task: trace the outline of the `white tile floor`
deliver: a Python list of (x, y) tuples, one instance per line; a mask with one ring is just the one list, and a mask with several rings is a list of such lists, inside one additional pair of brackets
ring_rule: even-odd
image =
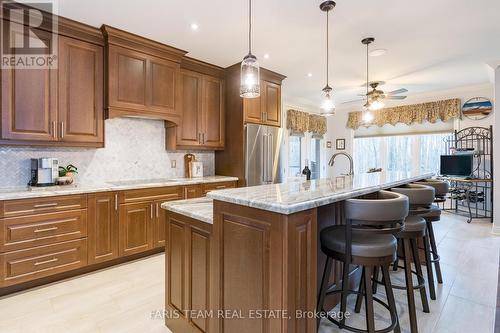
[[(151, 319), (151, 312), (163, 309), (164, 299), (164, 254), (151, 257), (13, 295), (0, 298), (0, 333), (33, 332), (67, 333), (86, 332), (125, 333), (130, 332), (169, 332), (161, 319)], [(431, 301), (431, 313), (426, 314), (418, 310), (419, 332), (437, 332), (441, 333), (464, 332), (473, 332), (484, 333), (493, 332), (500, 244), (500, 237), (491, 236), (491, 223), (479, 220), (467, 225), (464, 218), (453, 215), (445, 214), (440, 222), (435, 224), (435, 230), (441, 256), (444, 279), (444, 284), (438, 287), (438, 301)], [(408, 332), (408, 321), (405, 292), (395, 291), (403, 332)], [(377, 307), (377, 324), (381, 327), (386, 324), (384, 309)], [(325, 321), (319, 331), (323, 333), (339, 332), (336, 328)], [(364, 327), (363, 322), (357, 314), (352, 320), (359, 328)], [(392, 280), (402, 282), (401, 274), (397, 273)], [(421, 309), (418, 296), (416, 308)]]

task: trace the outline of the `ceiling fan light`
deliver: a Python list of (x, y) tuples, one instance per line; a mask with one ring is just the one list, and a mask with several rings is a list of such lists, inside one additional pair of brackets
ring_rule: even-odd
[(385, 105), (382, 101), (376, 100), (372, 102), (369, 108), (369, 109), (373, 111), (382, 109)]
[(241, 64), (240, 89), (240, 96), (244, 98), (255, 98), (260, 96), (260, 67), (256, 57), (250, 53), (243, 60)]

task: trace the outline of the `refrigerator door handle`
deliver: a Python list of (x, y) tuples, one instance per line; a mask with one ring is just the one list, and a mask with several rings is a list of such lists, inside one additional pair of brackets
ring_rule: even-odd
[(262, 138), (262, 144), (261, 148), (262, 156), (261, 165), (262, 163), (262, 169), (261, 180), (263, 183), (266, 182), (266, 176), (267, 178), (266, 169), (266, 160), (267, 156), (266, 149), (267, 145), (266, 138), (267, 140), (266, 135), (263, 135)]
[(268, 180), (267, 178), (268, 183), (272, 183), (273, 181), (272, 172), (273, 174), (274, 150), (273, 152), (274, 145), (273, 134), (270, 133), (268, 139), (268, 162), (267, 160), (268, 166)]

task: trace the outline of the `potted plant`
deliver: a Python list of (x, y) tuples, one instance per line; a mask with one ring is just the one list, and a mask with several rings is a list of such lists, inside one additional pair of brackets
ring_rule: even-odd
[(63, 166), (59, 166), (59, 174), (58, 183), (64, 185), (68, 185), (73, 183), (74, 179), (74, 175), (78, 173), (77, 168), (77, 167), (71, 164), (70, 164), (65, 167)]

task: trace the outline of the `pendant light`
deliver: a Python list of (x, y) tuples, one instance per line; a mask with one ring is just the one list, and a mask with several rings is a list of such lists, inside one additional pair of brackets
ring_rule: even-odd
[(251, 53), (252, 22), (252, 4), (251, 0), (249, 0), (249, 23), (248, 40), (249, 50), (248, 54), (244, 57), (241, 64), (240, 91), (240, 96), (244, 98), (255, 98), (260, 96), (260, 71), (259, 64), (256, 57)]
[(372, 111), (380, 109), (384, 107), (384, 103), (378, 100), (371, 101), (369, 95), (369, 45), (375, 41), (374, 37), (369, 37), (362, 40), (362, 44), (366, 45), (366, 80), (366, 103), (363, 107), (365, 108), (363, 112), (362, 117), (363, 122), (367, 123), (371, 123), (374, 118)]
[(334, 115), (335, 107), (332, 94), (332, 89), (329, 85), (329, 32), (329, 12), (335, 8), (336, 4), (334, 1), (328, 0), (330, 1), (325, 1), (320, 5), (320, 9), (326, 13), (326, 86), (322, 90), (322, 99), (321, 110), (323, 115)]

